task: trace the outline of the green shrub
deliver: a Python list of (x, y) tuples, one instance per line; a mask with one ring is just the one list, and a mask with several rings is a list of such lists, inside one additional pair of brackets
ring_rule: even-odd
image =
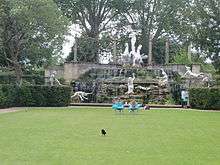
[(189, 91), (190, 100), (190, 104), (192, 108), (205, 109), (207, 109), (220, 110), (220, 88), (191, 88)]
[(2, 90), (2, 87), (0, 87), (0, 108), (5, 108), (6, 106), (6, 98)]
[(20, 86), (20, 87), (13, 85), (4, 85), (0, 86), (0, 107), (24, 106), (68, 106), (70, 102), (70, 98), (71, 88), (67, 86)]
[[(26, 83), (37, 85), (43, 85), (45, 82), (44, 77), (39, 75), (25, 75), (23, 76), (22, 77), (22, 78), (25, 84)], [(4, 75), (0, 75), (0, 84), (15, 84), (16, 80), (16, 76), (11, 74), (6, 75), (2, 74)]]
[(17, 102), (18, 93), (18, 89), (17, 86), (13, 85), (3, 85), (1, 86), (2, 88), (2, 92), (3, 92), (5, 99), (6, 97), (5, 106), (7, 107), (11, 107), (16, 106)]

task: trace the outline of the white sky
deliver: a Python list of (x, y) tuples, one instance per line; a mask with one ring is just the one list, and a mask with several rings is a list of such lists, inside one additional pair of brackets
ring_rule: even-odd
[(63, 57), (66, 58), (69, 54), (71, 51), (72, 45), (73, 47), (75, 40), (75, 36), (77, 36), (75, 35), (80, 36), (80, 30), (79, 26), (78, 26), (74, 24), (70, 26), (69, 31), (69, 36), (68, 34), (65, 38), (66, 40), (63, 45), (63, 51), (62, 49), (63, 55)]

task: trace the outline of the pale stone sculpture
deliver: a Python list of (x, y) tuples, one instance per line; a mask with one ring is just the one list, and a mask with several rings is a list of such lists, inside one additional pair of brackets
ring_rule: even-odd
[(133, 72), (133, 77), (129, 77), (128, 80), (128, 85), (127, 83), (128, 87), (128, 92), (127, 90), (126, 94), (130, 94), (134, 93), (134, 84), (133, 83), (135, 79), (135, 76)]
[(143, 62), (142, 58), (140, 54), (140, 51), (142, 47), (142, 45), (139, 45), (137, 49), (137, 52), (134, 53), (133, 60), (133, 66), (136, 66), (136, 64), (141, 65)]
[(122, 62), (124, 65), (126, 61), (127, 63), (128, 59), (130, 59), (129, 47), (128, 43), (125, 43), (125, 49), (122, 55)]
[(168, 76), (164, 70), (165, 69), (161, 69), (162, 73), (163, 76), (159, 78), (159, 85), (162, 86), (166, 86), (168, 83)]
[(131, 44), (132, 52), (136, 52), (135, 48), (136, 38), (136, 34), (137, 33), (133, 32), (129, 35), (129, 38), (131, 38)]
[(55, 77), (57, 73), (55, 72), (57, 71), (53, 71), (50, 76), (49, 81), (50, 81), (50, 85), (53, 86), (55, 81), (56, 83), (57, 81), (58, 85), (62, 85), (56, 77)]
[(202, 83), (207, 84), (208, 87), (211, 85), (209, 84), (212, 79), (210, 75), (205, 73), (201, 73), (197, 74), (192, 72), (190, 69), (190, 67), (186, 66), (185, 65), (186, 71), (186, 73), (181, 77), (186, 78), (190, 78), (188, 79), (192, 78), (196, 78), (201, 80), (201, 82), (204, 82)]
[(78, 91), (74, 93), (75, 94), (71, 96), (71, 98), (78, 97), (79, 97), (81, 101), (84, 101), (84, 99), (88, 100), (89, 99), (85, 96), (89, 96), (88, 95), (93, 93), (87, 93), (82, 91)]

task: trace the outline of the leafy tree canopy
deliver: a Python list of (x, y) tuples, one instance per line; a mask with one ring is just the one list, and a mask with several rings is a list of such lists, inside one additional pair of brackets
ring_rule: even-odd
[(66, 17), (62, 15), (61, 11), (59, 11), (55, 3), (51, 0), (1, 0), (0, 11), (0, 27), (1, 31), (0, 36), (1, 39), (0, 44), (1, 52), (0, 54), (2, 59), (7, 63), (15, 70), (18, 81), (21, 79), (22, 71), (23, 67), (29, 65), (36, 66), (41, 66), (50, 63), (56, 57), (57, 57), (62, 48), (62, 44), (64, 39), (64, 34), (66, 33), (68, 25), (68, 21)]

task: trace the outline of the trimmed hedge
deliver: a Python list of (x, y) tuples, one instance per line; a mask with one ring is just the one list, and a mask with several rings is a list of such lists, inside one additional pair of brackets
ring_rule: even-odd
[(216, 110), (220, 110), (220, 88), (191, 88), (189, 91), (189, 97), (190, 104), (192, 108), (203, 109)]
[(4, 108), (5, 107), (29, 106), (33, 106), (37, 107), (42, 106), (67, 106), (70, 104), (70, 100), (71, 88), (67, 86), (21, 86), (21, 87), (13, 85), (1, 85), (0, 88), (0, 107)]
[[(41, 85), (45, 84), (45, 78), (43, 76), (37, 75), (26, 75), (22, 76), (23, 81), (25, 81), (32, 84)], [(0, 75), (0, 84), (11, 84), (11, 85), (15, 84), (16, 80), (16, 76), (14, 75)]]

